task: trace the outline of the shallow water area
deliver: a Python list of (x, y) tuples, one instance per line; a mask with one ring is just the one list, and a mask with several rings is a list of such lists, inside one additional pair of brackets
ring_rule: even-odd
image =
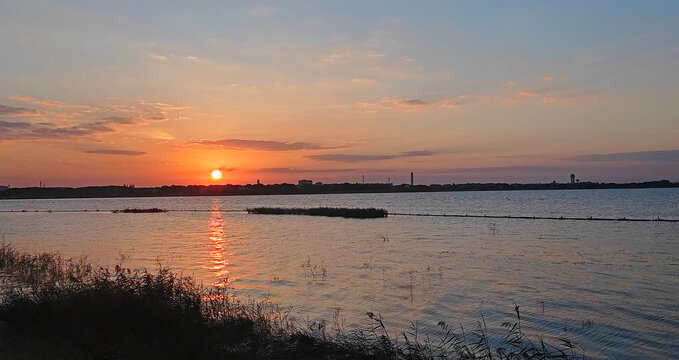
[[(514, 301), (519, 305), (525, 332), (553, 338), (565, 337), (583, 345), (589, 358), (670, 358), (679, 352), (679, 223), (593, 222), (588, 221), (390, 216), (382, 219), (350, 219), (284, 215), (256, 215), (227, 211), (259, 206), (310, 207), (318, 206), (377, 207), (404, 213), (653, 218), (679, 218), (679, 189), (478, 192), (210, 197), (27, 200), (0, 200), (0, 210), (89, 210), (85, 212), (0, 212), (0, 238), (25, 251), (57, 251), (66, 256), (86, 255), (93, 263), (155, 269), (159, 263), (193, 276), (208, 286), (228, 286), (243, 296), (266, 297), (293, 307), (293, 314), (304, 321), (331, 320), (339, 307), (347, 327), (368, 325), (367, 311), (380, 312), (392, 334), (408, 330), (412, 320), (425, 332), (434, 332), (437, 322), (443, 321), (473, 330), (482, 316), (493, 335), (502, 322), (515, 320)], [(144, 214), (112, 214), (111, 209), (154, 207), (173, 210), (206, 210)]]

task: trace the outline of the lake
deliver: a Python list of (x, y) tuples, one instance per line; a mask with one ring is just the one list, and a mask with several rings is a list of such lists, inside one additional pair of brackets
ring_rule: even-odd
[[(415, 322), (423, 333), (432, 333), (440, 320), (474, 330), (483, 315), (492, 336), (504, 321), (515, 321), (514, 301), (520, 306), (524, 331), (552, 338), (565, 337), (583, 345), (589, 358), (671, 358), (679, 355), (679, 223), (465, 218), (397, 216), (365, 220), (301, 216), (251, 215), (241, 211), (256, 206), (313, 207), (317, 206), (378, 207), (399, 213), (650, 218), (679, 219), (679, 189), (624, 189), (616, 190), (526, 191), (207, 197), (20, 200), (0, 200), (0, 210), (89, 210), (85, 212), (0, 212), (0, 238), (23, 251), (57, 251), (66, 257), (86, 255), (93, 263), (109, 266), (121, 263), (127, 267), (156, 269), (160, 263), (211, 286), (228, 286), (243, 297), (268, 298), (294, 308), (291, 313), (303, 321), (332, 320), (337, 310), (348, 328), (368, 325), (367, 311), (381, 313), (392, 335), (405, 330)], [(136, 207), (193, 210), (151, 214), (113, 214), (109, 210)]]

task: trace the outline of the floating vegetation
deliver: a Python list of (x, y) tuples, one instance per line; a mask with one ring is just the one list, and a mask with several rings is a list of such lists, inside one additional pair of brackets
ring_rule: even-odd
[(304, 270), (305, 277), (319, 278), (326, 279), (327, 277), (327, 267), (323, 264), (312, 264), (311, 260), (308, 256), (305, 261), (301, 266)]
[(487, 225), (488, 229), (493, 235), (497, 235), (499, 232), (499, 227), (497, 224), (493, 223)]
[(169, 211), (165, 209), (155, 208), (125, 208), (127, 209), (117, 210), (112, 210), (113, 213), (162, 213), (167, 212)]
[(299, 215), (320, 216), (333, 217), (356, 218), (362, 219), (371, 218), (380, 218), (387, 217), (388, 213), (385, 209), (371, 208), (345, 208), (327, 207), (305, 208), (292, 208), (270, 207), (258, 207), (256, 208), (248, 208), (247, 211), (250, 214), (292, 215)]
[[(458, 330), (441, 320), (438, 324), (438, 335), (419, 334), (418, 323), (413, 323), (412, 329), (402, 332), (387, 331), (381, 313), (367, 312), (369, 324), (362, 328), (346, 329), (344, 318), (336, 309), (331, 325), (323, 321), (306, 322), (291, 315), (291, 310), (270, 301), (243, 300), (232, 294), (229, 289), (199, 286), (192, 278), (174, 274), (161, 266), (156, 273), (127, 269), (117, 266), (113, 269), (92, 266), (83, 259), (65, 259), (54, 253), (31, 254), (19, 252), (7, 244), (0, 248), (0, 271), (13, 278), (17, 285), (5, 289), (0, 306), (0, 321), (7, 329), (0, 345), (1, 358), (18, 359), (188, 359), (428, 359), (585, 359), (581, 347), (565, 339), (547, 340), (543, 337), (530, 337), (522, 331), (519, 307), (515, 306), (515, 318), (503, 324), (504, 334), (498, 341), (489, 341), (485, 321), (482, 316), (475, 331)], [(314, 268), (309, 259), (303, 266)]]

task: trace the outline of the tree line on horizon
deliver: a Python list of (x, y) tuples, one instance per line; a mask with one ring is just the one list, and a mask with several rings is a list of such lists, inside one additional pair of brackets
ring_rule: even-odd
[(581, 182), (573, 184), (567, 183), (530, 183), (526, 184), (490, 183), (442, 184), (420, 185), (376, 183), (307, 184), (307, 185), (284, 184), (212, 185), (168, 185), (157, 187), (137, 187), (125, 185), (121, 186), (113, 185), (106, 186), (66, 187), (38, 187), (10, 188), (0, 191), (0, 199), (41, 198), (77, 198), (100, 197), (151, 197), (174, 196), (213, 196), (236, 195), (330, 194), (335, 193), (368, 193), (391, 192), (436, 192), (459, 191), (495, 191), (518, 190), (558, 190), (581, 189), (613, 189), (636, 188), (679, 188), (679, 182), (671, 182), (667, 180), (629, 183), (607, 183)]

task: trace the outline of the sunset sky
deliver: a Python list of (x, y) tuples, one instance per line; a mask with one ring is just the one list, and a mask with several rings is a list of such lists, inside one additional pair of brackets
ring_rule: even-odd
[[(571, 171), (582, 181), (614, 181), (679, 180), (679, 2), (675, 1), (408, 1), (259, 2), (203, 1), (1, 1), (0, 6), (0, 185), (25, 186), (71, 186), (133, 183), (138, 186), (228, 183), (240, 184), (294, 182), (303, 178), (326, 182), (358, 182), (364, 174), (367, 182), (408, 182), (412, 170), (418, 183), (511, 182), (566, 182)], [(209, 175), (217, 168), (225, 175), (218, 182)]]

